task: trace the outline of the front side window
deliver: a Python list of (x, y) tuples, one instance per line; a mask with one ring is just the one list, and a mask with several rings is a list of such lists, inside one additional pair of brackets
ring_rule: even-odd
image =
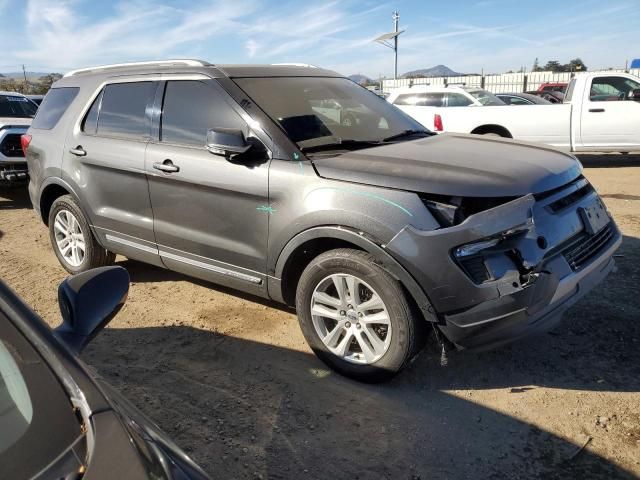
[(301, 148), (315, 144), (345, 144), (349, 141), (358, 142), (379, 142), (404, 132), (417, 130), (421, 132), (427, 132), (420, 124), (382, 98), (345, 78), (305, 77), (275, 77), (271, 78), (240, 78), (235, 81), (262, 110), (283, 129), (290, 139)]
[(155, 93), (155, 82), (134, 82), (130, 83), (124, 83), (110, 84), (105, 87), (99, 112), (97, 127), (97, 135), (112, 136), (135, 139), (141, 139), (150, 134), (150, 124), (146, 112), (147, 107)]
[(79, 92), (79, 88), (75, 87), (64, 87), (62, 88), (54, 88), (49, 91), (42, 102), (32, 123), (31, 127), (38, 129), (53, 129)]
[(161, 142), (198, 146), (205, 146), (207, 131), (215, 127), (242, 129), (246, 127), (245, 123), (217, 91), (213, 86), (201, 81), (182, 80), (184, 81), (167, 81), (163, 105), (161, 125)]
[(597, 77), (592, 80), (590, 91), (590, 99), (592, 102), (611, 101), (621, 101), (630, 99), (630, 95), (633, 90), (640, 89), (640, 83), (628, 78), (615, 76), (609, 77)]
[(38, 107), (27, 98), (19, 95), (8, 95), (2, 94), (0, 97), (0, 117), (25, 118), (33, 118), (36, 114)]

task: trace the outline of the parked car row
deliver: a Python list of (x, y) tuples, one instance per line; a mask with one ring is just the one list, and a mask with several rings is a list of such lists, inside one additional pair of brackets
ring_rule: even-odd
[[(483, 108), (443, 108), (420, 105), (399, 105), (397, 106), (425, 126), (436, 131), (482, 134), (486, 134), (545, 144), (572, 152), (626, 152), (640, 150), (640, 78), (624, 73), (583, 73), (577, 75), (571, 80), (563, 97), (563, 103), (554, 106), (536, 105)], [(518, 98), (525, 99), (522, 93)], [(552, 91), (548, 95), (559, 93)], [(390, 99), (398, 98), (391, 95)]]

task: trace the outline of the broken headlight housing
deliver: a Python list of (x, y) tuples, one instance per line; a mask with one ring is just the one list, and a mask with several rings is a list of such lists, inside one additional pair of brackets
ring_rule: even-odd
[(518, 197), (460, 197), (440, 195), (420, 194), (419, 195), (423, 203), (442, 227), (445, 228), (460, 224), (467, 218), (472, 215), (501, 205), (510, 202)]

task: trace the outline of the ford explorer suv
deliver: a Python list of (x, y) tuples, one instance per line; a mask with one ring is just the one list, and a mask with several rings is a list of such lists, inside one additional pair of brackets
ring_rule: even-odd
[(21, 146), (21, 135), (26, 132), (38, 108), (36, 104), (20, 93), (0, 91), (0, 188), (12, 185), (26, 185), (28, 178), (27, 166)]
[(614, 267), (613, 255), (622, 237), (598, 194), (582, 174), (582, 165), (571, 155), (506, 139), (459, 134), (435, 135), (382, 98), (334, 72), (306, 65), (213, 65), (194, 59), (94, 67), (67, 73), (47, 95), (24, 141), (30, 174), (29, 190), (33, 205), (49, 229), (52, 248), (63, 267), (72, 274), (112, 263), (118, 254), (296, 307), (302, 331), (314, 352), (331, 367), (348, 376), (368, 382), (389, 379), (419, 352), (426, 334), (432, 333), (444, 347), (489, 348), (554, 325), (570, 305), (600, 282)]

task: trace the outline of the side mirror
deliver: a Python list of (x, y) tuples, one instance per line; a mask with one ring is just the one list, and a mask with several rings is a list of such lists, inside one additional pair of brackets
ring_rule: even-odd
[(640, 89), (635, 89), (630, 92), (629, 97), (630, 100), (639, 101), (640, 101)]
[(57, 336), (75, 353), (80, 353), (99, 331), (119, 312), (126, 300), (129, 288), (129, 273), (123, 268), (118, 266), (98, 268), (69, 277), (60, 284), (58, 291), (58, 300), (63, 323), (54, 330)]
[(206, 138), (206, 148), (212, 153), (217, 155), (226, 156), (241, 154), (245, 153), (250, 150), (252, 145), (247, 142), (242, 131), (241, 130), (224, 128), (216, 128), (208, 130)]

